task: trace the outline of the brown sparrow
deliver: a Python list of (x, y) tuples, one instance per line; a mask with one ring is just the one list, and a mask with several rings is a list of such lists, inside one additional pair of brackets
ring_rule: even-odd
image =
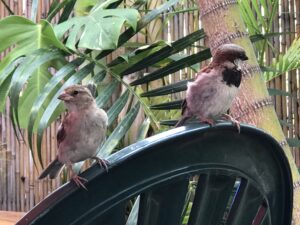
[(73, 171), (72, 164), (78, 162), (91, 158), (96, 160), (99, 164), (107, 170), (107, 161), (96, 157), (97, 149), (105, 140), (108, 121), (107, 115), (105, 111), (97, 107), (95, 100), (87, 87), (80, 85), (74, 85), (65, 89), (63, 93), (57, 98), (63, 101), (68, 111), (64, 119), (58, 128), (57, 137), (58, 154), (54, 161), (51, 162), (38, 178), (42, 179), (49, 175), (50, 179), (55, 179), (65, 164), (71, 171), (72, 180), (78, 185), (86, 189), (83, 183), (87, 181), (87, 180), (79, 176)]
[(248, 59), (243, 48), (235, 44), (224, 44), (217, 49), (212, 61), (209, 65), (201, 70), (197, 75), (195, 80), (187, 84), (186, 98), (183, 102), (182, 107), (182, 117), (175, 126), (177, 127), (183, 125), (186, 120), (194, 116), (200, 119), (200, 121), (212, 125), (217, 118), (221, 116), (226, 119), (229, 119), (236, 124), (239, 130), (239, 123), (229, 115), (226, 113), (229, 109), (234, 99), (238, 92), (242, 77), (242, 73), (239, 67), (240, 62)]

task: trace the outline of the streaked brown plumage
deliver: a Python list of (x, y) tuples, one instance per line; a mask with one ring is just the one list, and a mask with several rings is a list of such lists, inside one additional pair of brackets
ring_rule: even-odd
[(99, 164), (107, 169), (107, 162), (96, 157), (98, 147), (102, 144), (105, 139), (108, 119), (105, 111), (97, 107), (96, 103), (88, 88), (81, 85), (74, 85), (65, 89), (63, 93), (57, 98), (63, 101), (68, 111), (64, 119), (58, 129), (57, 136), (57, 140), (58, 154), (54, 161), (51, 162), (38, 178), (42, 179), (49, 175), (50, 179), (55, 179), (65, 164), (72, 171), (72, 178), (77, 185), (85, 188), (84, 183), (86, 180), (75, 174), (72, 168), (72, 164), (78, 162), (85, 160), (89, 158), (96, 159)]
[(182, 117), (176, 125), (176, 127), (183, 125), (187, 119), (196, 116), (202, 122), (213, 124), (215, 119), (221, 116), (231, 120), (235, 123), (238, 123), (228, 115), (226, 113), (230, 107), (232, 102), (238, 91), (242, 77), (242, 73), (239, 67), (238, 68), (239, 61), (243, 61), (248, 59), (244, 50), (244, 49), (237, 45), (233, 44), (224, 44), (218, 48), (211, 63), (197, 74), (195, 81), (188, 83), (187, 87), (186, 98), (183, 102), (182, 107)]

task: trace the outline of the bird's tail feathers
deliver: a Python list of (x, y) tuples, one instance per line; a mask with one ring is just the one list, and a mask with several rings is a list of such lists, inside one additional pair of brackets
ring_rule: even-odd
[(56, 159), (51, 162), (42, 172), (39, 177), (39, 179), (42, 179), (49, 175), (50, 179), (52, 179), (56, 178), (59, 173), (63, 167), (65, 165), (60, 162), (59, 161), (57, 156)]
[(184, 116), (179, 120), (178, 121), (175, 126), (175, 127), (179, 127), (183, 125), (185, 124), (183, 123), (187, 122), (185, 121), (192, 117), (189, 116)]

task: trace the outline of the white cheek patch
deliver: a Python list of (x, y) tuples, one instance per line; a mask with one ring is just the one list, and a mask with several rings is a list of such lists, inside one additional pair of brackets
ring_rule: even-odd
[(237, 67), (238, 70), (242, 70), (242, 68), (245, 68), (245, 62), (243, 60), (239, 59), (235, 59), (234, 62), (234, 63)]

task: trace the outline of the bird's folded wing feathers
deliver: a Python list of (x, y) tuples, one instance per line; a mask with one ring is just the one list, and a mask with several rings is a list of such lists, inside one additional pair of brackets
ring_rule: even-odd
[(67, 114), (65, 118), (62, 122), (59, 127), (57, 131), (57, 145), (59, 148), (60, 143), (64, 140), (66, 136), (66, 132), (64, 128), (64, 122), (66, 119), (68, 115)]

